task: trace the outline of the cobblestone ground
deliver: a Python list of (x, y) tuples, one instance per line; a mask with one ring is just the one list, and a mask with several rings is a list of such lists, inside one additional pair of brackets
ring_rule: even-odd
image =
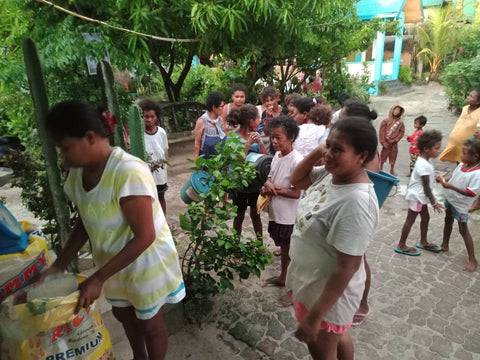
[[(400, 180), (396, 193), (389, 197), (380, 212), (381, 221), (367, 254), (372, 273), (372, 280), (369, 302), (371, 310), (363, 325), (351, 329), (355, 350), (356, 359), (456, 359), (467, 360), (480, 359), (480, 338), (479, 334), (480, 314), (480, 281), (478, 273), (467, 273), (462, 270), (467, 257), (463, 241), (455, 228), (452, 236), (450, 252), (437, 254), (424, 251), (420, 257), (409, 257), (394, 252), (407, 211), (404, 199), (408, 168), (408, 144), (404, 139), (400, 144), (400, 152), (397, 169)], [(236, 290), (214, 299), (213, 310), (201, 325), (189, 325), (169, 338), (169, 351), (166, 359), (310, 359), (306, 346), (295, 339), (293, 334), (297, 326), (292, 307), (283, 308), (276, 305), (276, 301), (286, 290), (273, 287), (263, 287), (263, 280), (280, 272), (280, 262), (278, 258), (263, 272), (261, 279), (255, 278), (236, 283)], [(402, 104), (406, 109), (406, 122), (407, 133), (413, 132), (413, 118), (424, 113), (428, 119), (427, 128), (436, 128), (448, 135), (457, 117), (446, 111), (446, 102), (442, 87), (436, 83), (414, 88), (411, 93), (396, 97), (379, 97), (371, 100), (379, 115), (378, 126), (393, 104)], [(125, 338), (117, 325), (110, 325), (110, 329), (118, 360), (131, 358)], [(429, 241), (440, 243), (442, 237), (443, 215), (430, 213)], [(478, 255), (480, 250), (479, 227), (474, 222), (470, 225)], [(410, 234), (408, 244), (413, 246), (419, 239), (419, 225), (418, 220)], [(451, 172), (453, 166), (435, 161), (437, 172), (443, 174)], [(188, 177), (180, 176), (169, 192), (179, 190)], [(105, 313), (107, 325), (111, 322), (111, 315)], [(178, 234), (177, 239), (181, 248), (182, 235)], [(436, 188), (435, 193), (441, 198), (441, 189)], [(268, 246), (274, 251), (273, 243), (269, 239)]]

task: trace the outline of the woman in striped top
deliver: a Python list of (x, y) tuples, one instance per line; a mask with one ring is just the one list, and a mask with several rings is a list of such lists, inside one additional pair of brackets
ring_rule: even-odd
[(70, 169), (65, 185), (65, 192), (78, 208), (80, 218), (61, 254), (45, 275), (63, 271), (89, 238), (91, 243), (93, 258), (99, 269), (79, 286), (80, 293), (76, 311), (88, 307), (100, 296), (102, 289), (115, 317), (122, 323), (136, 359), (163, 359), (167, 349), (168, 335), (164, 324), (162, 307), (166, 303), (177, 303), (185, 296), (185, 290), (176, 250), (164, 215), (160, 206), (154, 181), (147, 164), (117, 147), (111, 147), (108, 136), (113, 132), (115, 120), (110, 113), (104, 112), (92, 104), (76, 101), (65, 101), (54, 106), (47, 115), (47, 128), (59, 148), (66, 167)]

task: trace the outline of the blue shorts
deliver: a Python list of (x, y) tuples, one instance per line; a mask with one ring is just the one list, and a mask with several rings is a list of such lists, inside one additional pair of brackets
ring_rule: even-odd
[(468, 221), (468, 214), (464, 214), (457, 211), (454, 206), (450, 204), (446, 199), (444, 203), (446, 209), (450, 211), (455, 219), (461, 222), (467, 223)]

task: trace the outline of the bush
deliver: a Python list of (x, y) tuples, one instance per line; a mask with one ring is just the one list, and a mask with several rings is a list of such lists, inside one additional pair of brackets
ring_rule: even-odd
[(405, 66), (401, 65), (399, 71), (399, 75), (398, 80), (403, 83), (409, 85), (411, 85), (412, 81), (412, 70), (409, 66)]
[(231, 95), (231, 84), (238, 82), (244, 82), (246, 73), (246, 69), (240, 68), (236, 68), (223, 70), (220, 68), (212, 68), (203, 65), (199, 65), (196, 67), (191, 69), (188, 74), (182, 87), (181, 96), (181, 101), (195, 101), (204, 103), (209, 93), (213, 91), (218, 91), (224, 94), (227, 102)]
[(467, 59), (455, 62), (444, 67), (439, 78), (442, 84), (446, 86), (445, 90), (449, 98), (450, 105), (461, 108), (465, 103), (465, 99), (471, 90), (480, 86), (480, 56), (474, 57), (476, 58)]
[(253, 164), (245, 161), (244, 147), (236, 137), (226, 143), (216, 156), (211, 157), (207, 160), (202, 157), (195, 160), (196, 170), (207, 168), (211, 178), (210, 189), (208, 193), (201, 194), (202, 200), (197, 203), (190, 203), (187, 212), (180, 215), (180, 227), (189, 235), (189, 243), (182, 259), (182, 269), (189, 299), (197, 294), (212, 294), (223, 293), (228, 289), (233, 290), (234, 286), (232, 282), (235, 273), (242, 279), (246, 279), (252, 274), (259, 277), (266, 264), (271, 262), (273, 256), (267, 252), (261, 242), (251, 238), (245, 239), (228, 226), (227, 222), (236, 216), (237, 207), (230, 203), (221, 201), (227, 192), (240, 190), (248, 186), (249, 182), (255, 177), (256, 171)]

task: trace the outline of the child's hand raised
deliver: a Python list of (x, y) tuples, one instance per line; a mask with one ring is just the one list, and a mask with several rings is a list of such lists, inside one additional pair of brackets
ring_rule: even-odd
[(446, 181), (445, 178), (444, 179), (441, 175), (437, 175), (436, 177), (436, 181), (442, 184), (442, 186), (445, 182)]

